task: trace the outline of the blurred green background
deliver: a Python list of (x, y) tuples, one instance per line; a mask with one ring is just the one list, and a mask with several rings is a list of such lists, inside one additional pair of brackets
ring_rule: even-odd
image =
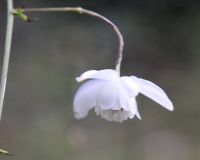
[[(138, 105), (143, 120), (133, 119), (120, 124), (106, 121), (96, 116), (93, 111), (83, 120), (74, 119), (72, 106), (74, 94), (80, 85), (75, 82), (75, 77), (90, 69), (97, 69), (114, 68), (118, 44), (117, 38), (114, 32), (107, 24), (92, 17), (70, 13), (50, 13), (46, 14), (36, 13), (28, 14), (32, 18), (40, 18), (32, 23), (26, 23), (17, 18), (15, 22), (13, 42), (7, 87), (3, 112), (3, 118), (0, 124), (0, 147), (13, 152), (16, 156), (6, 158), (16, 160), (64, 160), (68, 159), (73, 160), (128, 160), (132, 159), (141, 160), (200, 160), (200, 108), (199, 104), (200, 90), (200, 2), (192, 0), (145, 0), (141, 1), (135, 0), (103, 0), (99, 1), (89, 0), (82, 1), (78, 0), (26, 0), (26, 7), (33, 7), (80, 6), (98, 12), (111, 20), (120, 28), (125, 40), (124, 56), (122, 67), (122, 75), (133, 75), (153, 81), (164, 89), (174, 104), (175, 108), (174, 112), (169, 112), (154, 102), (141, 95), (137, 97)], [(6, 24), (6, 0), (0, 0), (0, 61), (2, 65)], [(23, 0), (15, 0), (15, 8), (24, 4)]]

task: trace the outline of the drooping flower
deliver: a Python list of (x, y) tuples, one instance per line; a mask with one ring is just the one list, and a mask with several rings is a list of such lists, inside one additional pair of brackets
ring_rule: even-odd
[(141, 119), (138, 109), (136, 100), (136, 96), (140, 93), (144, 95), (153, 100), (168, 110), (173, 111), (173, 105), (172, 103), (164, 91), (159, 87), (150, 81), (135, 77), (136, 76), (124, 76), (120, 77), (118, 73), (114, 70), (110, 69), (99, 70), (101, 71), (92, 70), (88, 71), (82, 74), (80, 77), (76, 78), (77, 81), (80, 82), (90, 79), (82, 85), (77, 92), (74, 98), (74, 108), (75, 118), (80, 119), (86, 117), (90, 109), (94, 108), (97, 115), (99, 115), (106, 120), (111, 121), (121, 122), (125, 120), (134, 118), (136, 116)]

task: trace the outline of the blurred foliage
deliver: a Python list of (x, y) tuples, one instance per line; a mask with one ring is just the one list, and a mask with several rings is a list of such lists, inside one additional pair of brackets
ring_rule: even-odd
[[(115, 34), (108, 25), (92, 17), (70, 13), (43, 14), (39, 13), (29, 14), (33, 19), (38, 16), (39, 20), (32, 23), (26, 23), (16, 18), (9, 73), (3, 116), (0, 127), (0, 144), (16, 155), (8, 159), (25, 160), (47, 159), (97, 160), (103, 159), (112, 160), (130, 159), (145, 160), (200, 160), (200, 127), (198, 123), (200, 119), (199, 97), (200, 93), (200, 44), (200, 1), (188, 0), (152, 0), (134, 1), (106, 0), (97, 1), (91, 0), (84, 1), (78, 0), (63, 1), (47, 0), (26, 0), (26, 7), (34, 7), (79, 6), (96, 11), (112, 20), (120, 29), (124, 36), (125, 42), (124, 58), (122, 63), (122, 75), (134, 75), (148, 79), (158, 84), (165, 90), (174, 103), (175, 112), (167, 112), (158, 105), (142, 96), (137, 96), (138, 104), (143, 120), (134, 119), (121, 124), (107, 122), (91, 112), (88, 117), (80, 121), (74, 119), (72, 106), (74, 94), (79, 85), (74, 80), (76, 76), (89, 69), (114, 68), (118, 43)], [(1, 0), (0, 5), (0, 57), (2, 62), (6, 20), (6, 0)], [(24, 5), (24, 0), (15, 0), (15, 7)]]

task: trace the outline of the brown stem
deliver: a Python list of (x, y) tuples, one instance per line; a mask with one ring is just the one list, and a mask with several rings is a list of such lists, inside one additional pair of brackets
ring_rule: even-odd
[(95, 17), (99, 19), (104, 21), (110, 25), (116, 33), (118, 37), (119, 42), (118, 55), (116, 63), (116, 70), (119, 74), (120, 72), (120, 65), (122, 60), (123, 52), (124, 43), (122, 34), (121, 33), (119, 30), (119, 29), (115, 24), (105, 17), (95, 12), (85, 9), (84, 9), (80, 7), (61, 7), (57, 8), (28, 8), (24, 9), (24, 12), (74, 12), (82, 14), (91, 15), (89, 16)]

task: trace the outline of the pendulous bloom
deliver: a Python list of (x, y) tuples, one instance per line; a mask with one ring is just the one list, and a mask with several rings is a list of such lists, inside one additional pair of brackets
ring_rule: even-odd
[(97, 115), (99, 115), (106, 120), (111, 121), (121, 122), (125, 120), (134, 118), (135, 116), (141, 119), (138, 109), (136, 100), (136, 96), (141, 93), (149, 98), (153, 100), (168, 110), (173, 111), (173, 105), (172, 103), (164, 91), (159, 87), (150, 81), (135, 77), (136, 76), (124, 76), (120, 77), (117, 71), (110, 69), (99, 70), (101, 71), (92, 70), (88, 71), (82, 74), (80, 77), (76, 78), (77, 81), (80, 82), (87, 80), (79, 89), (76, 94), (74, 100), (74, 108), (75, 118), (80, 119), (86, 117), (90, 109), (94, 108)]

